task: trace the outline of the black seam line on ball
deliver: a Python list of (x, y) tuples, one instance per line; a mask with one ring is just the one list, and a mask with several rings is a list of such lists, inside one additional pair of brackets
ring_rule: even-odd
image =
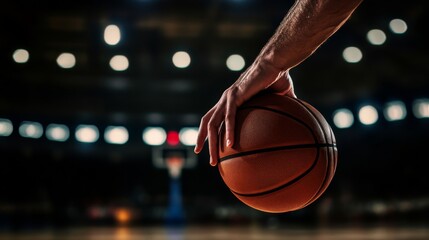
[(317, 153), (315, 157), (315, 159), (310, 167), (304, 172), (300, 175), (289, 182), (269, 190), (261, 192), (249, 194), (238, 193), (230, 189), (234, 194), (245, 197), (254, 197), (266, 195), (277, 191), (287, 187), (295, 183), (300, 180), (312, 171), (317, 164), (319, 159), (320, 152), (320, 148), (318, 148)]
[(298, 145), (283, 146), (268, 148), (260, 149), (243, 152), (238, 153), (229, 155), (221, 158), (219, 160), (220, 162), (234, 158), (239, 157), (246, 156), (254, 154), (270, 152), (285, 150), (295, 149), (310, 148), (330, 147), (336, 147), (336, 144), (300, 144)]

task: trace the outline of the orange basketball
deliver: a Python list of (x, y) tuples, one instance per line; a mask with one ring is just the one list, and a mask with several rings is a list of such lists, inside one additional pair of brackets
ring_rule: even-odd
[(322, 195), (330, 183), (334, 175), (337, 163), (337, 151), (335, 139), (332, 129), (319, 111), (309, 104), (299, 99), (271, 94), (260, 94), (251, 99), (238, 109), (236, 117), (235, 132), (235, 141), (233, 149), (226, 147), (224, 129), (221, 129), (218, 168), (224, 182), (235, 196), (244, 203), (251, 207), (265, 212), (280, 213), (301, 209), (312, 203)]

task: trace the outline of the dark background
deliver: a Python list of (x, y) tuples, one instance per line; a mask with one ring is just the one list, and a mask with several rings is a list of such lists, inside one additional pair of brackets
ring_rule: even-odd
[[(15, 127), (11, 136), (0, 138), (0, 229), (14, 229), (81, 224), (115, 224), (115, 209), (125, 209), (133, 214), (129, 224), (154, 224), (163, 222), (168, 202), (170, 180), (166, 169), (155, 169), (152, 164), (151, 148), (141, 141), (141, 133), (146, 126), (159, 125), (168, 130), (179, 130), (183, 127), (197, 127), (201, 116), (215, 104), (225, 89), (236, 80), (241, 72), (231, 72), (225, 66), (225, 59), (231, 54), (240, 53), (249, 65), (272, 34), (294, 1), (244, 1), (222, 0), (217, 1), (125, 0), (121, 1), (9, 1), (2, 3), (0, 11), (1, 28), (0, 47), (0, 118), (10, 119)], [(427, 172), (429, 119), (418, 119), (411, 113), (414, 99), (429, 97), (427, 31), (428, 1), (384, 1), (364, 1), (346, 24), (308, 59), (291, 71), (297, 95), (319, 109), (333, 127), (339, 150), (339, 164), (334, 180), (323, 197), (308, 208), (287, 214), (267, 214), (248, 208), (233, 197), (222, 181), (216, 168), (209, 167), (207, 148), (200, 154), (197, 168), (183, 170), (182, 180), (183, 200), (187, 221), (191, 223), (244, 223), (259, 221), (265, 224), (290, 223), (337, 223), (382, 221), (392, 223), (413, 223), (426, 220), (429, 208), (428, 177)], [(74, 139), (72, 130), (81, 123), (91, 123), (102, 129), (111, 124), (127, 126), (131, 139), (124, 145), (109, 145), (101, 138), (94, 144), (79, 143)], [(39, 121), (44, 127), (52, 122), (65, 124), (71, 129), (71, 138), (65, 142), (52, 142), (43, 137), (39, 139), (27, 139), (19, 136), (17, 129), (21, 121)], [(332, 114), (336, 109), (346, 107), (354, 113), (365, 103), (374, 104), (381, 117), (375, 125), (363, 126), (356, 120), (352, 128), (338, 129), (333, 125)], [(381, 116), (385, 102), (401, 99), (406, 105), (408, 113), (406, 119), (396, 122), (388, 122)], [(117, 46), (108, 46), (103, 39), (103, 29), (111, 23), (120, 26), (122, 39)], [(189, 68), (176, 69), (171, 62), (172, 53), (180, 50), (187, 51), (193, 59)], [(342, 57), (343, 49), (351, 45), (359, 47), (363, 53), (362, 61), (355, 64), (346, 63)], [(109, 60), (115, 53), (127, 56), (130, 63), (128, 70), (116, 73), (109, 66)], [(387, 35), (386, 44), (373, 47), (366, 39), (366, 32), (374, 28), (382, 29)], [(73, 69), (60, 69), (54, 60), (62, 52), (72, 52), (78, 60)], [(407, 21), (408, 31), (402, 35), (392, 34), (387, 25), (393, 17)], [(18, 47), (30, 51), (29, 63), (16, 64), (11, 55)]]

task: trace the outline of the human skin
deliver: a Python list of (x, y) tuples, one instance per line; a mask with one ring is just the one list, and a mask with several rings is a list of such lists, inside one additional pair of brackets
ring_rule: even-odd
[(197, 141), (194, 151), (198, 154), (202, 151), (205, 141), (208, 141), (210, 164), (216, 166), (218, 159), (218, 135), (220, 126), (224, 123), (226, 131), (226, 146), (234, 148), (234, 129), (236, 112), (237, 108), (254, 95), (264, 90), (278, 94), (296, 97), (289, 71), (309, 57), (347, 21), (363, 0), (296, 0), (294, 4), (289, 10), (272, 37), (267, 42), (253, 62), (230, 87), (225, 90), (219, 100), (201, 119)]

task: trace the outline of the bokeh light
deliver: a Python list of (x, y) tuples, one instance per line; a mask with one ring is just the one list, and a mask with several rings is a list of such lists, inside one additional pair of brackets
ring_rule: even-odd
[(124, 144), (128, 141), (129, 137), (129, 135), (128, 131), (125, 127), (121, 126), (108, 126), (105, 130), (105, 132), (104, 137), (106, 142), (113, 144)]
[(363, 56), (362, 52), (359, 48), (352, 46), (344, 49), (343, 53), (343, 57), (346, 62), (351, 63), (355, 63), (360, 62)]
[(156, 146), (164, 144), (167, 138), (167, 136), (166, 132), (163, 128), (159, 127), (147, 127), (143, 132), (142, 138), (145, 143), (152, 146)]
[(66, 125), (60, 124), (49, 124), (46, 129), (46, 136), (49, 140), (62, 142), (66, 141), (69, 137), (70, 133), (69, 134), (69, 129)]
[(172, 60), (173, 64), (178, 68), (185, 68), (189, 66), (191, 62), (191, 60), (190, 56), (187, 52), (183, 51), (178, 51), (173, 55)]
[(62, 68), (67, 69), (72, 68), (74, 67), (76, 63), (76, 59), (74, 55), (71, 53), (61, 53), (57, 58), (57, 64)]
[(370, 105), (366, 105), (359, 109), (359, 113), (358, 114), (360, 122), (365, 125), (370, 125), (376, 123), (378, 119), (378, 113), (375, 107), (374, 107)]
[(12, 57), (16, 63), (24, 63), (28, 62), (30, 56), (28, 51), (24, 49), (18, 49), (16, 50), (15, 50)]
[(92, 143), (97, 141), (99, 137), (99, 132), (97, 127), (93, 125), (78, 125), (76, 129), (75, 136), (77, 141), (85, 143)]
[(354, 122), (354, 118), (352, 113), (350, 110), (343, 108), (335, 111), (333, 115), (333, 121), (336, 127), (339, 128), (348, 128), (352, 126)]

